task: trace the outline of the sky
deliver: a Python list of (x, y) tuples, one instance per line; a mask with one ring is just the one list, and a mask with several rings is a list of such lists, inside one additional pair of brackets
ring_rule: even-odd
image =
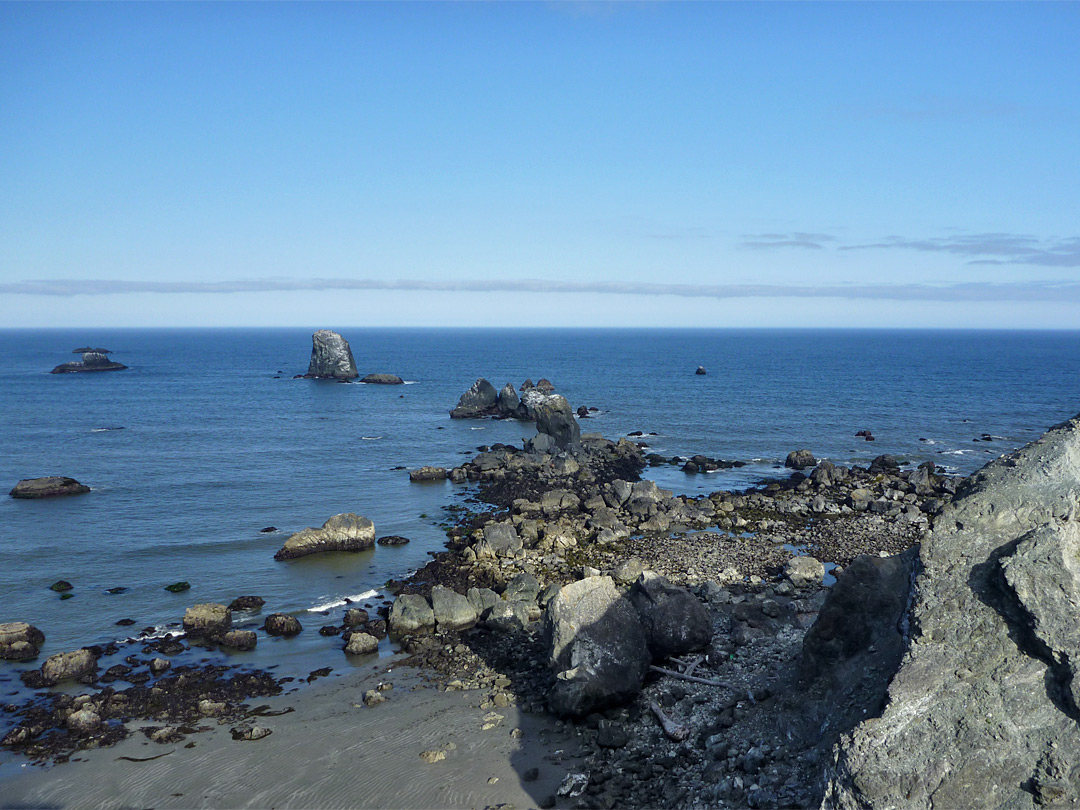
[(708, 3), (704, 2), (324, 3), (19, 3), (0, 3), (0, 327), (293, 326), (575, 326), (1080, 328), (1080, 3)]

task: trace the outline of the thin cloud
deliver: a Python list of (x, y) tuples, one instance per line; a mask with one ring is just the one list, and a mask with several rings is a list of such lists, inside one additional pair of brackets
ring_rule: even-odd
[(791, 248), (824, 249), (825, 245), (821, 243), (836, 241), (836, 237), (829, 234), (821, 233), (793, 232), (789, 233), (768, 233), (743, 235), (743, 241), (740, 246), (747, 249), (762, 250), (782, 248)]
[(992, 233), (959, 234), (942, 237), (916, 239), (892, 236), (878, 242), (841, 246), (839, 250), (890, 249), (907, 249), (928, 252), (940, 252), (969, 257), (969, 264), (1022, 264), (1055, 267), (1080, 267), (1080, 237), (1073, 237), (1045, 240), (1026, 234)]
[(837, 298), (848, 299), (958, 302), (1031, 301), (1080, 302), (1080, 283), (1029, 282), (1025, 283), (970, 283), (947, 285), (889, 284), (780, 285), (752, 284), (703, 285), (624, 282), (584, 282), (535, 280), (467, 280), (451, 281), (352, 279), (286, 279), (279, 278), (212, 282), (163, 282), (108, 280), (44, 280), (1, 283), (0, 290), (2, 294), (63, 297), (138, 294), (207, 294), (218, 295), (272, 292), (374, 290), (483, 293), (500, 292), (657, 296), (661, 295), (722, 300), (752, 298)]

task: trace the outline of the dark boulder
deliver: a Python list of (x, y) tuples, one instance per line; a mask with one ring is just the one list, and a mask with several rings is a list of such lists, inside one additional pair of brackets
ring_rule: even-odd
[(400, 385), (404, 383), (402, 379), (396, 375), (385, 373), (375, 373), (367, 375), (361, 379), (361, 382), (371, 384), (394, 385)]
[(58, 365), (50, 372), (55, 374), (67, 373), (91, 372), (128, 369), (125, 365), (112, 361), (108, 357), (108, 352), (104, 350), (90, 350), (82, 353), (82, 361), (76, 362), (69, 362)]
[(290, 615), (281, 613), (274, 613), (266, 617), (264, 624), (261, 628), (269, 635), (290, 637), (299, 634), (303, 629), (301, 623), (294, 617)]
[(234, 599), (228, 606), (230, 611), (256, 611), (261, 609), (265, 603), (264, 599), (258, 596), (241, 596)]
[(461, 396), (457, 405), (450, 413), (451, 418), (475, 418), (490, 415), (496, 412), (499, 395), (493, 385), (484, 378), (478, 378), (474, 384)]
[(59, 476), (46, 477), (20, 480), (9, 493), (11, 497), (21, 499), (32, 499), (90, 493), (90, 487), (82, 484), (72, 478)]
[(695, 373), (697, 375), (705, 375), (708, 373), (707, 372), (704, 366), (699, 365), (696, 370)]
[(390, 535), (381, 537), (376, 541), (378, 545), (387, 546), (394, 546), (403, 545), (409, 543), (410, 539), (406, 537), (397, 535)]
[(684, 588), (673, 585), (664, 578), (651, 572), (643, 572), (631, 589), (629, 597), (639, 617), (649, 650), (654, 660), (661, 661), (670, 657), (706, 647), (712, 639), (712, 622), (707, 611), (697, 597)]
[(354, 379), (359, 377), (349, 343), (338, 333), (323, 329), (315, 332), (312, 337), (312, 349), (309, 367), (305, 377), (320, 379)]
[(807, 449), (801, 449), (789, 453), (785, 461), (785, 467), (800, 470), (813, 467), (818, 463), (811, 451)]
[(873, 459), (869, 468), (869, 472), (874, 475), (882, 474), (893, 475), (898, 474), (900, 470), (900, 465), (897, 459), (891, 455), (883, 454)]
[(511, 383), (507, 383), (498, 395), (497, 408), (500, 415), (506, 417), (515, 416), (520, 406), (520, 399), (514, 387)]

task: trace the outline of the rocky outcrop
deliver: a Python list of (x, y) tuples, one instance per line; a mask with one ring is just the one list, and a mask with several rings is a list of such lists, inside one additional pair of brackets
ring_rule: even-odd
[(520, 407), (520, 399), (512, 383), (507, 383), (498, 395), (497, 409), (500, 415), (507, 417), (516, 416)]
[[(975, 475), (953, 503), (944, 508), (919, 553), (923, 570), (916, 578), (912, 605), (899, 624), (911, 630), (903, 660), (888, 686), (887, 701), (879, 717), (865, 720), (839, 742), (827, 779), (824, 806), (837, 808), (938, 807), (1020, 808), (1065, 803), (1080, 792), (1080, 711), (1076, 676), (1080, 661), (1080, 531), (1075, 523), (1080, 495), (1080, 416), (1054, 428), (1037, 441), (995, 461)], [(894, 465), (877, 458), (874, 465), (885, 473)], [(850, 635), (835, 627), (831, 635)]]
[(535, 416), (538, 432), (550, 436), (558, 448), (564, 450), (574, 448), (580, 445), (580, 428), (568, 401), (559, 394), (546, 394), (541, 400), (534, 399), (532, 409)]
[(466, 392), (462, 394), (456, 407), (450, 411), (451, 418), (474, 418), (493, 414), (497, 409), (499, 396), (494, 386), (487, 380), (479, 377), (475, 382)]
[(312, 337), (312, 349), (308, 372), (304, 376), (308, 378), (325, 379), (355, 379), (359, 377), (349, 343), (338, 333), (323, 329), (315, 332)]
[(396, 375), (387, 373), (373, 373), (367, 375), (361, 379), (361, 382), (369, 384), (396, 385), (404, 384), (404, 381)]
[(440, 630), (458, 630), (473, 626), (477, 621), (478, 615), (476, 610), (466, 597), (440, 585), (436, 585), (431, 592), (431, 602), (433, 614), (436, 624)]
[(69, 362), (58, 365), (51, 370), (52, 374), (121, 370), (128, 369), (125, 365), (110, 360), (108, 356), (108, 350), (102, 349), (89, 349), (81, 350), (77, 349), (74, 353), (82, 353), (82, 360), (77, 362)]
[(37, 657), (41, 646), (45, 640), (44, 634), (37, 628), (25, 622), (0, 623), (0, 660), (28, 660)]
[(20, 480), (9, 493), (10, 497), (22, 499), (32, 499), (89, 493), (91, 491), (89, 487), (80, 483), (73, 478), (58, 476), (46, 477)]
[(302, 625), (296, 618), (288, 614), (280, 613), (274, 613), (267, 616), (262, 627), (267, 634), (273, 636), (279, 636), (292, 637), (302, 632)]
[(49, 657), (43, 664), (40, 671), (42, 684), (51, 686), (66, 680), (77, 680), (84, 683), (92, 683), (96, 678), (98, 657), (89, 649), (84, 648), (70, 652), (57, 654)]
[(289, 537), (283, 546), (275, 555), (275, 559), (284, 560), (329, 551), (361, 551), (372, 547), (375, 542), (375, 531), (372, 521), (353, 513), (343, 513), (330, 518), (318, 529), (309, 527)]
[(634, 609), (618, 590), (610, 577), (592, 577), (565, 585), (549, 603), (544, 614), (543, 632), (549, 653), (549, 663), (559, 672), (548, 696), (550, 708), (560, 716), (581, 717), (628, 700), (640, 690), (651, 659), (643, 630)]
[(446, 469), (441, 467), (425, 466), (420, 468), (410, 471), (409, 476), (411, 482), (424, 482), (445, 480), (448, 474)]

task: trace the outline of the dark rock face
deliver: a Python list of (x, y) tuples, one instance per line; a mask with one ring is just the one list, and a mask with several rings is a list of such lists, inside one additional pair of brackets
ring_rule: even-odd
[(0, 659), (7, 660), (28, 660), (37, 657), (41, 646), (45, 640), (44, 634), (37, 628), (25, 622), (12, 622), (0, 624)]
[(59, 476), (51, 476), (33, 479), (26, 479), (19, 481), (9, 494), (12, 498), (31, 499), (89, 493), (90, 488), (71, 478)]
[(474, 384), (461, 396), (457, 405), (450, 413), (451, 418), (470, 418), (492, 414), (498, 405), (498, 393), (492, 384), (483, 378), (478, 378)]
[(839, 808), (1032, 807), (1038, 802), (1054, 806), (1080, 791), (1080, 714), (1076, 676), (1080, 660), (1077, 609), (1080, 599), (1077, 571), (1080, 534), (1074, 519), (1080, 497), (1080, 416), (1052, 429), (1037, 441), (995, 461), (973, 476), (954, 502), (944, 508), (919, 551), (923, 569), (916, 578), (913, 605), (905, 618), (912, 631), (903, 660), (888, 686), (886, 703), (879, 717), (861, 723), (837, 745), (833, 769), (828, 773), (824, 806)]
[(810, 450), (806, 449), (801, 450), (793, 451), (789, 453), (785, 461), (785, 467), (800, 470), (813, 467), (818, 463)]
[(697, 375), (706, 375), (707, 371), (704, 366), (699, 365), (694, 373)]
[(871, 474), (887, 474), (894, 475), (898, 473), (900, 469), (900, 465), (897, 459), (890, 455), (881, 455), (872, 460), (869, 470)]
[(659, 661), (706, 647), (712, 639), (712, 622), (702, 603), (686, 589), (673, 585), (664, 578), (650, 572), (643, 572), (634, 584), (630, 592), (630, 600), (638, 614), (648, 647), (653, 659)]
[(580, 717), (629, 700), (640, 690), (651, 659), (645, 636), (635, 610), (616, 588), (610, 577), (593, 577), (566, 585), (551, 599), (544, 613), (543, 633), (549, 652), (549, 662), (559, 673), (548, 697), (551, 710), (561, 716)]
[(263, 598), (256, 596), (240, 596), (233, 600), (228, 607), (230, 611), (251, 611), (260, 610), (266, 602)]
[(404, 383), (402, 379), (396, 375), (384, 373), (367, 374), (360, 382), (371, 384), (400, 385)]
[(566, 399), (560, 395), (546, 395), (542, 401), (536, 402), (534, 409), (538, 432), (552, 437), (557, 447), (564, 450), (580, 445), (580, 429), (570, 405)]
[(329, 330), (317, 330), (312, 337), (312, 352), (306, 377), (324, 379), (355, 379), (359, 376), (349, 344), (341, 335)]
[(108, 357), (108, 351), (101, 349), (82, 351), (82, 361), (64, 363), (57, 366), (50, 372), (54, 374), (117, 370), (127, 369), (125, 365), (112, 361)]
[(393, 546), (404, 545), (410, 542), (410, 539), (406, 537), (398, 535), (389, 535), (378, 538), (377, 543), (378, 545), (387, 546)]

